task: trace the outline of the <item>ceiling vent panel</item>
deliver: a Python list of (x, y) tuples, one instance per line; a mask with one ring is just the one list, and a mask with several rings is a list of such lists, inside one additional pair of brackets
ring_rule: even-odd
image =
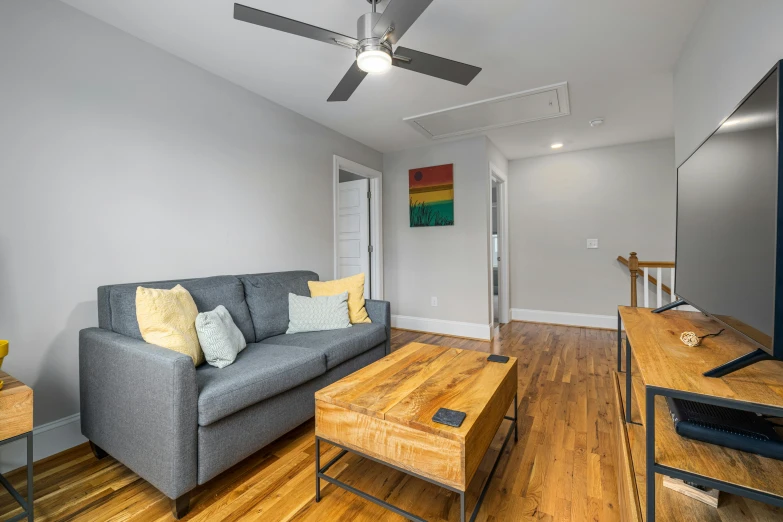
[(567, 82), (511, 94), (403, 119), (424, 135), (432, 139), (440, 139), (476, 133), (492, 129), (517, 125), (529, 122), (569, 115), (570, 113)]

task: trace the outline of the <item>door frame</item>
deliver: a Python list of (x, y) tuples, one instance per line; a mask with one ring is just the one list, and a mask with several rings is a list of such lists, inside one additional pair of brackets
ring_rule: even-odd
[(370, 223), (370, 243), (373, 249), (370, 258), (370, 265), (373, 276), (371, 282), (371, 299), (384, 300), (383, 271), (383, 245), (382, 222), (382, 172), (378, 171), (337, 155), (333, 155), (333, 251), (333, 278), (338, 279), (338, 222), (339, 210), (338, 206), (339, 186), (339, 171), (344, 170), (365, 178), (369, 178), (370, 191), (372, 195), (369, 205)]
[[(507, 174), (491, 161), (489, 165), (488, 194), (489, 210), (490, 214), (488, 222), (488, 261), (492, 250), (492, 221), (491, 217), (492, 207), (492, 182), (497, 183), (498, 197), (498, 234), (499, 238), (498, 245), (500, 259), (498, 275), (498, 322), (504, 324), (510, 322), (510, 295), (509, 240), (508, 191), (508, 181)], [(492, 320), (493, 292), (493, 263), (489, 262), (489, 294), (490, 318)]]

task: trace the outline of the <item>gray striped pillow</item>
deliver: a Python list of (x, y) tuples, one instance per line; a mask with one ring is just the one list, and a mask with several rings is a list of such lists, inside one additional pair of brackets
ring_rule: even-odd
[(234, 322), (229, 312), (222, 304), (210, 312), (199, 313), (195, 322), (196, 332), (207, 363), (218, 368), (223, 368), (233, 363), (237, 356), (246, 346), (245, 338)]

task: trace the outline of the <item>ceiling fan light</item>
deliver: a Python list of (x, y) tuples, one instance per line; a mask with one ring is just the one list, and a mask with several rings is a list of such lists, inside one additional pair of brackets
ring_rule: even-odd
[(360, 53), (357, 58), (357, 65), (361, 70), (371, 74), (385, 73), (392, 67), (392, 58), (388, 53), (380, 50), (365, 50)]

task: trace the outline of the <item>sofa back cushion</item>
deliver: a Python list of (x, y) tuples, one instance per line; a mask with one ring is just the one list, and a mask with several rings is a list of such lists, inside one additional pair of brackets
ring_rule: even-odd
[(318, 281), (318, 275), (310, 271), (292, 271), (262, 274), (244, 275), (238, 277), (244, 285), (246, 298), (255, 331), (255, 342), (259, 342), (269, 337), (286, 333), (289, 324), (288, 301), (288, 294), (292, 293), (297, 295), (311, 297), (307, 281)]
[(124, 284), (98, 287), (99, 327), (138, 339), (142, 339), (137, 319), (136, 308), (136, 290), (139, 285), (147, 288), (170, 289), (179, 284), (190, 292), (199, 312), (213, 311), (218, 305), (223, 305), (229, 312), (235, 324), (240, 330), (248, 343), (255, 341), (255, 331), (246, 299), (243, 283), (235, 276), (216, 276), (197, 279), (151, 282)]

